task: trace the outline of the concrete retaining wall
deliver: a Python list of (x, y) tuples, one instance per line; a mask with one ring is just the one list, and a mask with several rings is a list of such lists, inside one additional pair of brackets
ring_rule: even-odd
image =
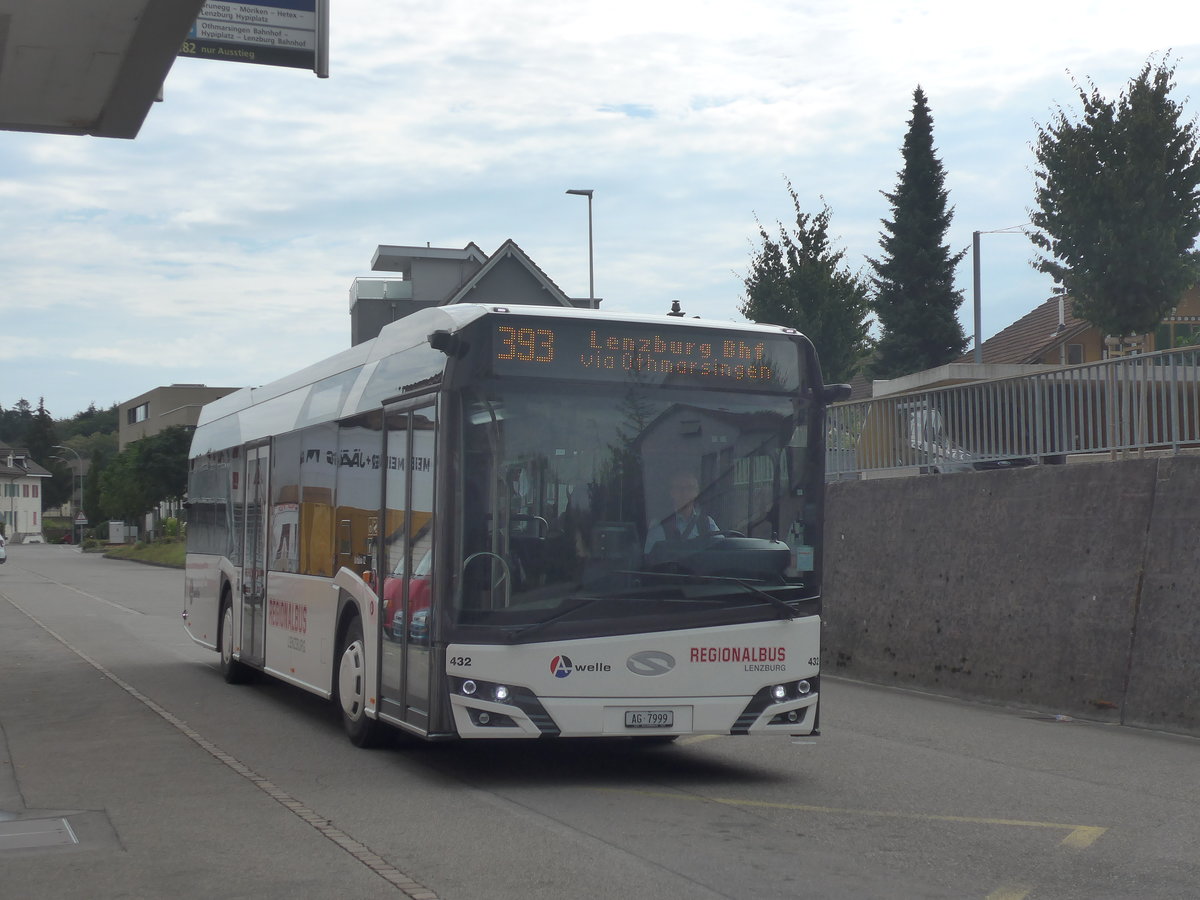
[(831, 484), (828, 491), (825, 569), (825, 671), (874, 682), (895, 684), (1044, 711), (1200, 735), (1200, 458), (1190, 456)]

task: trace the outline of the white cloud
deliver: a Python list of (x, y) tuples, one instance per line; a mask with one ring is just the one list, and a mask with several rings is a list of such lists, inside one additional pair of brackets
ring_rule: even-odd
[[(566, 187), (595, 187), (596, 290), (608, 308), (664, 310), (678, 297), (688, 313), (734, 319), (758, 217), (766, 226), (794, 215), (782, 179), (790, 177), (806, 209), (816, 210), (824, 196), (851, 269), (878, 252), (879, 220), (890, 212), (879, 192), (894, 187), (913, 89), (919, 82), (928, 93), (956, 217), (949, 239), (954, 248), (968, 245), (971, 233), (1025, 222), (1032, 197), (1029, 144), (1035, 123), (1076, 99), (1068, 71), (1115, 94), (1151, 55), (1175, 47), (1179, 98), (1200, 95), (1200, 8), (1148, 1), (1134, 15), (1116, 2), (1037, 4), (1021, 0), (991, 10), (941, 2), (787, 2), (783, 0), (549, 3), (542, 0), (396, 5), (342, 0), (332, 4), (331, 78), (322, 81), (305, 72), (198, 60), (178, 60), (139, 137), (133, 142), (0, 133), (0, 307), (10, 365), (0, 386), (0, 404), (43, 396), (56, 416), (131, 397), (161, 382), (260, 383), (341, 349), (348, 343), (347, 289), (380, 243), (495, 247), (511, 236), (568, 294), (587, 295), (586, 208)], [(1044, 300), (1050, 283), (1029, 269), (1030, 246), (1022, 237), (987, 236), (983, 253), (985, 336)], [(960, 287), (970, 290), (970, 261), (959, 272)], [(969, 294), (961, 316), (971, 332)]]

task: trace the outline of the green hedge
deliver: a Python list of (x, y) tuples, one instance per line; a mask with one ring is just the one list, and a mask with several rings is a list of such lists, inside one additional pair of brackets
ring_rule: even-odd
[(49, 543), (64, 543), (77, 541), (78, 531), (70, 519), (57, 517), (43, 518), (42, 531), (45, 541)]

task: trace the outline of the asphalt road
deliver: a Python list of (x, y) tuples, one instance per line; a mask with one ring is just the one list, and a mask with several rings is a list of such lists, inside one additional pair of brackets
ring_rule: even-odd
[(821, 738), (696, 738), (657, 748), (598, 742), (397, 743), (371, 752), (350, 746), (328, 704), (269, 679), (234, 688), (221, 681), (214, 654), (190, 643), (181, 626), (182, 573), (84, 555), (67, 546), (10, 546), (9, 562), (0, 568), (0, 898), (441, 898), (455, 900), (522, 898), (987, 898), (993, 900), (1196, 898), (1200, 888), (1200, 741), (979, 705), (825, 678)]

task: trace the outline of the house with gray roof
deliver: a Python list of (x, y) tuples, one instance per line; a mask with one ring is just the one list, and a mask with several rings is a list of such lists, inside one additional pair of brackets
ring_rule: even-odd
[(42, 540), (42, 485), (45, 479), (52, 477), (52, 473), (33, 461), (25, 448), (12, 447), (0, 442), (0, 526), (7, 541), (14, 543)]
[(372, 260), (371, 270), (388, 274), (356, 278), (350, 288), (351, 344), (357, 345), (375, 337), (385, 325), (421, 309), (458, 303), (474, 302), (571, 307), (584, 309), (599, 308), (600, 299), (569, 298), (553, 281), (512, 239), (507, 239), (490, 257), (473, 242), (460, 249), (405, 246), (379, 245)]

